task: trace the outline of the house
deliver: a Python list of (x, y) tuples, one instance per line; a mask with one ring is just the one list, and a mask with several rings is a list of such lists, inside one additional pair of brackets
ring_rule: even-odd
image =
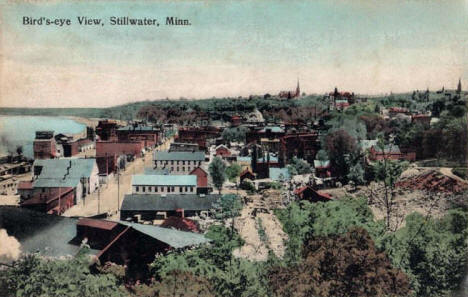
[(334, 107), (337, 110), (341, 111), (347, 109), (350, 105), (350, 104), (347, 99), (342, 99), (340, 100), (335, 100)]
[(188, 174), (193, 175), (195, 175), (197, 178), (197, 188), (199, 189), (208, 187), (208, 174), (205, 170), (200, 167), (197, 167)]
[(154, 162), (155, 169), (161, 169), (165, 168), (170, 170), (172, 174), (187, 174), (193, 170), (197, 167), (203, 166), (205, 161), (205, 156), (204, 152), (196, 151), (198, 152), (174, 152), (160, 151), (156, 151), (153, 158)]
[(238, 115), (233, 115), (230, 120), (231, 124), (232, 127), (236, 127), (242, 124), (242, 117)]
[(374, 161), (378, 161), (386, 159), (389, 160), (400, 160), (415, 161), (416, 157), (416, 153), (413, 151), (409, 151), (401, 152), (399, 146), (395, 145), (386, 145), (383, 150), (378, 146), (372, 146), (369, 152), (369, 160)]
[(52, 159), (58, 157), (56, 141), (54, 137), (54, 131), (36, 131), (36, 135), (33, 144), (34, 159)]
[(400, 160), (402, 156), (402, 155), (398, 146), (396, 145), (386, 145), (383, 150), (377, 145), (375, 145), (370, 148), (369, 153), (370, 151), (369, 159), (373, 161), (378, 161), (386, 159), (395, 160)]
[(411, 116), (411, 121), (414, 125), (414, 123), (419, 123), (423, 125), (425, 127), (430, 127), (431, 121), (431, 115), (429, 114), (416, 114)]
[(89, 194), (95, 191), (99, 186), (98, 168), (95, 159), (51, 159), (49, 160), (36, 160), (33, 165), (33, 174), (32, 189), (28, 190), (29, 196), (23, 196), (24, 200), (20, 203), (22, 207), (34, 209), (44, 212), (61, 214), (65, 210), (78, 203)]
[(331, 165), (329, 160), (314, 160), (315, 175), (316, 177), (325, 178), (331, 177)]
[(321, 191), (317, 191), (312, 188), (312, 187), (308, 186), (304, 186), (294, 190), (294, 194), (296, 195), (299, 200), (306, 200), (310, 202), (327, 202), (333, 200), (332, 196), (329, 194)]
[(31, 181), (19, 181), (17, 188), (18, 193), (20, 197), (20, 200), (21, 202), (32, 197), (33, 193), (33, 182)]
[(215, 148), (215, 155), (220, 157), (222, 158), (231, 156), (231, 151), (226, 146), (221, 144)]
[(209, 211), (216, 208), (221, 195), (215, 194), (204, 195), (190, 194), (170, 194), (164, 195), (152, 193), (153, 194), (129, 194), (125, 195), (120, 212), (120, 216), (121, 220), (132, 220), (136, 218), (145, 221), (149, 221), (165, 219), (170, 216), (187, 217), (199, 215), (203, 211)]
[(132, 175), (132, 194), (166, 194), (170, 193), (177, 194), (192, 194), (197, 193), (197, 175)]
[(406, 108), (400, 107), (390, 107), (388, 110), (389, 116), (392, 117), (396, 116), (398, 114), (410, 115), (410, 111)]

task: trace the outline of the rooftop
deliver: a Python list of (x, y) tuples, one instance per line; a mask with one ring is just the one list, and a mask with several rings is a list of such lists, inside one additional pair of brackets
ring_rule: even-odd
[(35, 160), (33, 167), (39, 166), (43, 167), (37, 180), (33, 184), (34, 187), (75, 187), (80, 182), (81, 178), (89, 178), (91, 175), (96, 163), (94, 159), (63, 158), (62, 159)]
[(154, 160), (158, 161), (173, 161), (171, 160), (178, 161), (203, 161), (205, 160), (205, 156), (204, 152), (173, 152), (161, 151), (157, 151), (155, 152), (154, 153)]
[(168, 194), (164, 196), (156, 194), (127, 194), (124, 198), (121, 209), (123, 211), (171, 211), (181, 209), (194, 211), (207, 210), (215, 208), (214, 204), (220, 199), (221, 195), (213, 194), (202, 196), (195, 194)]
[(168, 185), (181, 186), (197, 186), (197, 175), (132, 175), (132, 185), (145, 185), (164, 186)]

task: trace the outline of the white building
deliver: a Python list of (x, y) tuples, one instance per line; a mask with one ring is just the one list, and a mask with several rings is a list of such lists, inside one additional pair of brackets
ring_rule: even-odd
[(132, 194), (193, 194), (197, 193), (197, 175), (132, 175)]
[(173, 174), (188, 174), (196, 168), (204, 165), (205, 160), (205, 156), (204, 152), (196, 151), (198, 152), (178, 152), (156, 151), (153, 158), (155, 167), (155, 169), (165, 169), (169, 170)]

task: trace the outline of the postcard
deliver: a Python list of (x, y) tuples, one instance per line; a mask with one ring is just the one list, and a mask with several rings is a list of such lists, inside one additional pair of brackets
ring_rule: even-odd
[(331, 0), (147, 1), (0, 0), (0, 296), (99, 296), (372, 297), (376, 296), (459, 297), (468, 295), (468, 1), (406, 0), (370, 1)]

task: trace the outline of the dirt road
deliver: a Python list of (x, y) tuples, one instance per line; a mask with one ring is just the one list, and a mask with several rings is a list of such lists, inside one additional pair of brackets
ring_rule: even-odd
[[(109, 215), (108, 219), (115, 220), (119, 220), (119, 210), (125, 194), (131, 193), (131, 177), (135, 174), (142, 174), (145, 167), (153, 167), (152, 151), (146, 153), (144, 157), (137, 159), (133, 162), (129, 163), (125, 171), (121, 172), (119, 178), (117, 175), (110, 177), (108, 183), (104, 185), (102, 185), (100, 189), (89, 195), (79, 204), (74, 206), (66, 211), (62, 216), (92, 216), (97, 214), (108, 213)], [(155, 149), (163, 150), (167, 148), (172, 140), (172, 138), (165, 143)]]

